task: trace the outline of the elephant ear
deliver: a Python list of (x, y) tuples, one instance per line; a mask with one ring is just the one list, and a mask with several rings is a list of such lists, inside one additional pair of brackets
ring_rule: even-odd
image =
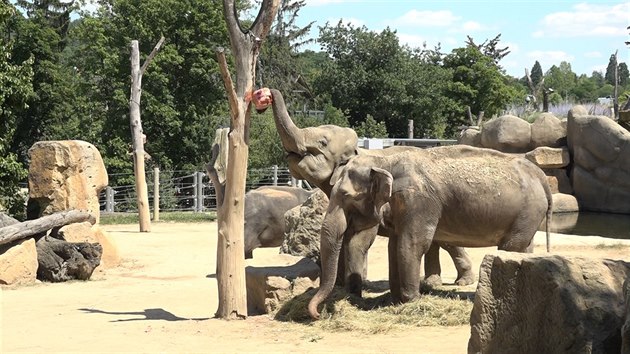
[(381, 208), (384, 204), (388, 203), (392, 193), (392, 189), (393, 179), (392, 175), (387, 171), (383, 169), (375, 167), (372, 167), (370, 171), (370, 194), (373, 199), (376, 212), (380, 213)]
[(337, 165), (332, 174), (329, 182), (331, 186), (333, 186), (339, 181), (342, 176), (342, 174), (346, 167), (347, 161), (346, 163), (338, 165)]

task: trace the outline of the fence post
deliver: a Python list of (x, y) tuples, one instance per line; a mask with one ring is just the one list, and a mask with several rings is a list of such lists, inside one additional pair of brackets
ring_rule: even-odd
[(158, 167), (154, 167), (154, 180), (153, 207), (154, 211), (153, 216), (153, 221), (159, 221), (159, 212), (160, 214), (159, 202), (160, 198), (159, 193), (160, 175), (160, 171)]
[(204, 173), (202, 172), (197, 172), (197, 182), (196, 189), (197, 203), (196, 201), (197, 208), (196, 212), (203, 212), (204, 208), (204, 200), (203, 181)]
[(114, 191), (112, 187), (108, 186), (106, 188), (106, 206), (105, 208), (106, 212), (114, 212)]
[(198, 188), (197, 190), (198, 179), (198, 175), (195, 171), (193, 174), (193, 187), (192, 185), (193, 191), (193, 196), (192, 194), (193, 200), (193, 204), (192, 208), (196, 213), (197, 209), (197, 201), (198, 203), (197, 194)]
[(277, 186), (278, 184), (278, 167), (277, 165), (273, 165), (272, 167), (273, 173), (273, 186)]

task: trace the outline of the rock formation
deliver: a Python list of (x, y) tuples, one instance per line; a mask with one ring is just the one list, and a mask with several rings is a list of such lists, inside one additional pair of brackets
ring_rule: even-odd
[(328, 198), (320, 189), (312, 195), (301, 205), (290, 210), (285, 213), (286, 227), (284, 240), (279, 252), (297, 256), (307, 257), (319, 264), (320, 250), (320, 231), (324, 216), (328, 207)]
[(630, 263), (605, 259), (597, 260), (583, 258), (499, 252), (498, 255), (487, 255), (481, 264), (479, 281), (471, 315), (471, 335), (468, 347), (468, 353), (619, 353), (621, 349), (621, 328), (625, 318), (625, 308), (622, 285), (624, 280), (630, 276)]

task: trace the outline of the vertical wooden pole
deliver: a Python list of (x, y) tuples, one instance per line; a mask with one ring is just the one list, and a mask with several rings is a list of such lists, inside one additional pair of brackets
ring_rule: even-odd
[(141, 85), (142, 75), (140, 71), (139, 45), (137, 40), (132, 40), (131, 45), (131, 77), (130, 122), (132, 133), (134, 170), (138, 212), (139, 216), (139, 226), (140, 232), (150, 232), (151, 225), (150, 219), (148, 195), (145, 172), (144, 141), (140, 113)]
[(154, 207), (153, 220), (154, 222), (160, 220), (160, 206), (159, 208), (160, 198), (159, 188), (160, 184), (160, 170), (157, 166), (154, 169), (154, 190), (153, 209)]
[(137, 40), (131, 40), (131, 80), (130, 109), (130, 123), (132, 135), (133, 149), (134, 170), (137, 199), (137, 204), (139, 216), (139, 224), (140, 232), (150, 232), (151, 225), (150, 220), (150, 213), (146, 180), (145, 165), (144, 144), (146, 137), (143, 133), (140, 112), (141, 87), (142, 77), (148, 66), (159, 50), (164, 40), (162, 36), (160, 40), (156, 45), (141, 67), (140, 68), (139, 45)]
[(277, 12), (279, 0), (263, 0), (259, 13), (249, 30), (243, 31), (236, 15), (236, 0), (223, 0), (223, 9), (235, 61), (236, 75), (236, 86), (233, 85), (223, 50), (217, 50), (217, 58), (226, 90), (231, 114), (230, 131), (228, 135), (228, 158), (225, 191), (222, 205), (218, 209), (217, 279), (219, 296), (219, 306), (215, 316), (226, 319), (244, 319), (247, 315), (247, 309), (244, 262), (244, 201), (247, 167), (251, 94), (253, 89), (257, 59), (262, 42), (267, 35)]

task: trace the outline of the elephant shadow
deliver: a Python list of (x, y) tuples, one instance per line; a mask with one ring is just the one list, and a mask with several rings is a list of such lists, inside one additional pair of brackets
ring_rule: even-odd
[[(382, 280), (378, 281), (366, 281), (363, 286), (363, 298), (347, 292), (343, 287), (335, 287), (327, 300), (323, 304), (321, 311), (323, 317), (334, 317), (336, 313), (343, 311), (343, 304), (344, 300), (353, 307), (361, 311), (368, 311), (391, 306), (398, 306), (399, 304), (393, 301), (387, 280)], [(318, 289), (309, 289), (308, 291), (293, 298), (283, 303), (275, 315), (273, 319), (284, 322), (288, 322), (309, 323), (313, 321), (310, 316), (307, 309), (309, 303), (311, 299), (316, 293)], [(463, 301), (470, 301), (474, 300), (475, 291), (464, 291), (457, 288), (450, 289), (447, 287), (433, 288), (423, 283), (421, 283), (420, 294), (430, 295), (448, 299)]]

